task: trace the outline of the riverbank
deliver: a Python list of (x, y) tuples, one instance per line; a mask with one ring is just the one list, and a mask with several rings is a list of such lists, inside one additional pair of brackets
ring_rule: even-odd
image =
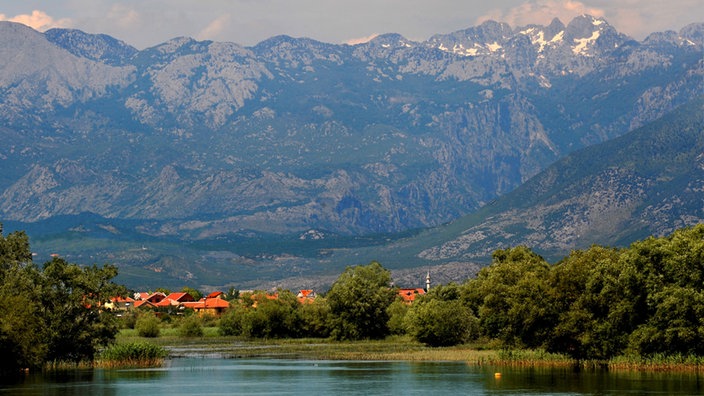
[(474, 365), (521, 367), (573, 367), (577, 369), (624, 371), (672, 372), (704, 372), (704, 358), (696, 357), (657, 357), (650, 359), (627, 357), (619, 357), (607, 362), (577, 362), (567, 356), (538, 350), (498, 350), (485, 343), (468, 344), (450, 347), (428, 347), (407, 337), (389, 337), (383, 340), (347, 341), (337, 341), (326, 339), (293, 339), (247, 340), (236, 337), (228, 337), (218, 336), (217, 328), (205, 327), (203, 337), (181, 338), (176, 332), (164, 331), (160, 337), (148, 339), (139, 337), (134, 331), (124, 330), (118, 335), (117, 342), (122, 343), (145, 340), (164, 347), (169, 350), (171, 358), (195, 356), (212, 356), (230, 358), (287, 358), (325, 360), (407, 361), (461, 361)]

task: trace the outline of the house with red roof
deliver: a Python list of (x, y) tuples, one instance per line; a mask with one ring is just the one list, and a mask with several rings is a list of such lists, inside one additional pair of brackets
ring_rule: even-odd
[(401, 288), (398, 290), (398, 294), (403, 301), (405, 303), (410, 305), (414, 302), (417, 296), (424, 295), (426, 294), (426, 290), (422, 288)]
[(151, 309), (155, 308), (154, 304), (153, 304), (147, 300), (136, 300), (134, 303), (134, 307), (136, 308), (140, 308)]
[(304, 290), (300, 290), (297, 296), (298, 301), (302, 304), (306, 304), (311, 303), (314, 301), (317, 296), (317, 294), (311, 289), (302, 289)]
[(205, 297), (198, 301), (182, 302), (182, 307), (193, 309), (198, 315), (202, 316), (206, 315), (219, 316), (227, 309), (230, 307), (229, 302), (220, 297), (224, 293), (220, 292), (220, 294), (214, 297), (210, 297), (213, 293)]
[(125, 297), (118, 296), (110, 298), (110, 301), (106, 302), (103, 306), (105, 310), (112, 311), (125, 311), (130, 309), (134, 307), (135, 300), (130, 297)]
[(171, 300), (171, 301), (179, 303), (188, 302), (192, 302), (196, 300), (188, 293), (186, 292), (174, 292), (167, 295), (165, 299)]
[(166, 294), (165, 294), (161, 292), (154, 292), (156, 293), (149, 294), (145, 300), (151, 303), (151, 304), (155, 304), (160, 302), (164, 299), (166, 298)]

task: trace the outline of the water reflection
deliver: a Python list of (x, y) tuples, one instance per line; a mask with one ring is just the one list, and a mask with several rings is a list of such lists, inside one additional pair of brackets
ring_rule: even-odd
[[(332, 394), (336, 395), (409, 394), (533, 395), (641, 395), (686, 395), (701, 394), (703, 390), (699, 376), (695, 374), (576, 372), (569, 369), (556, 369), (477, 367), (458, 362), (382, 362), (324, 361), (285, 359), (235, 359), (190, 357), (169, 360), (164, 368), (123, 370), (78, 370), (47, 375), (30, 375), (20, 382), (0, 386), (0, 394), (15, 395), (199, 395)], [(502, 374), (500, 378), (493, 376), (498, 370)]]

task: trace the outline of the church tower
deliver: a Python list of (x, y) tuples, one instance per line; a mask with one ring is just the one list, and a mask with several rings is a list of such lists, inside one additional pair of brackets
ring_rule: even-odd
[(431, 285), (430, 274), (428, 270), (426, 277), (426, 293), (430, 291), (430, 283)]

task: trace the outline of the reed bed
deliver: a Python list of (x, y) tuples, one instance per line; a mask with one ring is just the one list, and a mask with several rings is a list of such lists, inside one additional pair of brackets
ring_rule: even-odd
[(612, 370), (632, 370), (656, 372), (704, 372), (704, 357), (700, 356), (686, 355), (672, 355), (656, 354), (650, 357), (630, 356), (623, 356), (612, 359), (608, 364), (608, 368)]
[(96, 367), (107, 368), (147, 367), (157, 367), (163, 364), (164, 359), (168, 356), (168, 351), (163, 347), (151, 343), (141, 342), (132, 342), (130, 343), (114, 344), (105, 349), (101, 354), (99, 359), (96, 362)]
[(496, 351), (494, 359), (488, 361), (487, 363), (494, 365), (521, 367), (568, 367), (576, 365), (576, 361), (568, 356), (560, 354), (550, 353), (543, 350), (510, 350), (505, 349)]
[[(165, 332), (158, 338), (149, 340), (170, 350), (186, 347), (191, 351), (201, 350), (204, 354), (216, 353), (224, 356), (245, 357), (287, 357), (338, 360), (354, 360), (443, 361), (463, 361), (473, 365), (526, 367), (571, 367), (588, 370), (687, 372), (704, 372), (704, 357), (692, 356), (676, 356), (657, 355), (647, 358), (624, 356), (605, 361), (577, 361), (565, 355), (550, 353), (543, 350), (518, 350), (500, 349), (488, 342), (481, 341), (476, 343), (449, 347), (435, 348), (426, 346), (406, 336), (395, 336), (380, 340), (350, 341), (335, 341), (327, 339), (281, 339), (255, 340), (236, 337), (224, 337), (217, 334), (217, 328), (204, 327), (205, 333), (203, 337), (189, 339), (176, 336), (176, 332)], [(141, 338), (132, 332), (123, 330), (118, 338), (118, 343), (138, 342)]]

